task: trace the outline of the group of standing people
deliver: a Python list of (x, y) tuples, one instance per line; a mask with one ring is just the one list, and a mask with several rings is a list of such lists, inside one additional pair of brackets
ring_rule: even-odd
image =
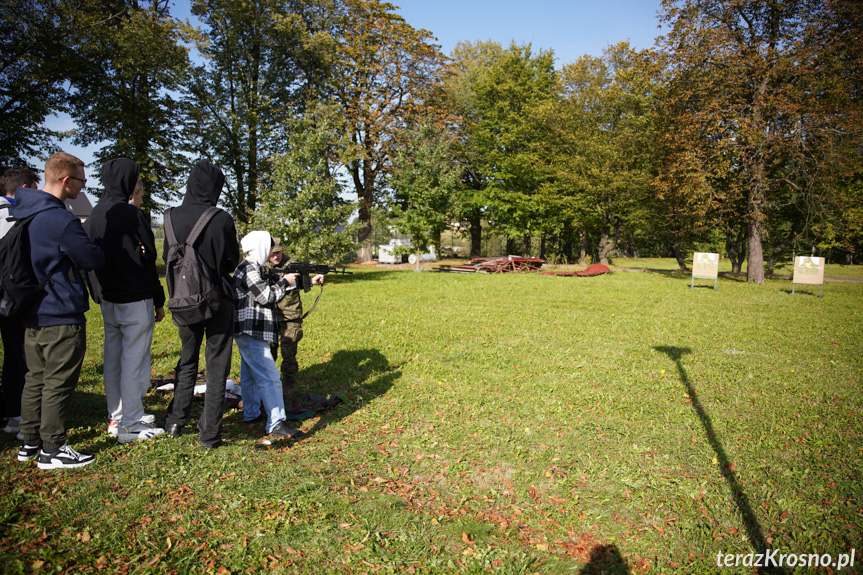
[[(286, 400), (291, 407), (296, 366), (296, 343), (301, 335), (297, 320), (287, 327), (286, 370), (294, 373), (285, 385), (275, 363), (278, 342), (285, 339), (279, 321), (285, 314), (276, 307), (295, 300), (284, 296), (297, 290), (297, 274), (262, 274), (262, 268), (282, 255), (267, 231), (250, 232), (239, 244), (232, 216), (218, 208), (193, 244), (198, 258), (218, 287), (218, 307), (209, 319), (178, 327), (181, 344), (174, 395), (162, 422), (144, 412), (143, 398), (150, 385), (152, 339), (155, 323), (164, 320), (166, 297), (156, 268), (157, 250), (149, 219), (139, 207), (143, 191), (138, 163), (127, 159), (108, 160), (101, 169), (104, 192), (84, 226), (65, 206), (64, 200), (76, 198), (86, 184), (83, 161), (61, 151), (48, 158), (43, 189), (37, 191), (38, 176), (30, 170), (12, 168), (3, 177), (5, 199), (0, 199), (0, 236), (12, 222), (36, 213), (29, 226), (32, 268), (37, 278), (52, 274), (36, 304), (17, 317), (0, 320), (4, 350), (1, 413), (20, 436), (19, 462), (38, 458), (39, 469), (79, 467), (92, 463), (96, 457), (79, 453), (66, 443), (65, 418), (82, 367), (86, 345), (85, 313), (89, 308), (88, 283), (93, 299), (100, 304), (105, 331), (103, 372), (110, 433), (123, 443), (146, 440), (165, 433), (177, 438), (189, 420), (201, 349), (205, 338), (207, 383), (203, 409), (198, 421), (199, 445), (209, 449), (221, 446), (226, 383), (231, 365), (232, 344), (235, 340), (240, 352), (245, 422), (266, 421), (266, 434), (297, 439), (303, 433), (286, 426)], [(192, 167), (181, 206), (171, 208), (170, 221), (177, 243), (184, 244), (206, 210), (217, 205), (226, 179), (220, 169), (205, 159)], [(313, 278), (313, 284), (323, 284), (323, 275)], [(165, 241), (164, 259), (170, 247)]]

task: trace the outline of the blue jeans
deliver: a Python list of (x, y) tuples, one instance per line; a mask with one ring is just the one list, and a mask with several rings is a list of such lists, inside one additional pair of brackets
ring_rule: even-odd
[(269, 343), (246, 334), (235, 334), (234, 338), (241, 357), (241, 381), (242, 397), (244, 408), (244, 419), (248, 421), (254, 419), (260, 415), (260, 403), (263, 402), (267, 417), (266, 433), (270, 433), (277, 425), (286, 419), (280, 374), (272, 354), (271, 348)]

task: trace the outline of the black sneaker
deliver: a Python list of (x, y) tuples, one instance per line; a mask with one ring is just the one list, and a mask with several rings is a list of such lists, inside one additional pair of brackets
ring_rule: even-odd
[(284, 437), (288, 438), (297, 439), (303, 436), (303, 432), (289, 427), (282, 422), (280, 422), (268, 435), (276, 437)]
[(24, 443), (20, 446), (17, 457), (19, 462), (25, 462), (30, 460), (38, 455), (41, 449), (42, 445), (41, 441), (38, 441), (32, 444)]
[(82, 454), (79, 453), (66, 444), (50, 453), (46, 453), (44, 450), (40, 450), (37, 467), (44, 470), (82, 467), (90, 464), (95, 461), (95, 456)]

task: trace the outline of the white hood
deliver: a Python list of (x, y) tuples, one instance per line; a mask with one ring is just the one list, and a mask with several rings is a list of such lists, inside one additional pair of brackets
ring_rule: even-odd
[(241, 239), (241, 247), (245, 259), (257, 266), (263, 267), (268, 260), (272, 244), (271, 235), (266, 231), (252, 231)]

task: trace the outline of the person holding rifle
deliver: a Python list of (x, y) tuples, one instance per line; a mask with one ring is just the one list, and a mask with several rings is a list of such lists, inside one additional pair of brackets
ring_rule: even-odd
[[(277, 357), (279, 349), (282, 357), (281, 370), (281, 380), (283, 397), (286, 413), (293, 414), (308, 411), (303, 406), (303, 398), (295, 389), (299, 366), (297, 360), (298, 345), (303, 336), (302, 324), (303, 318), (303, 308), (299, 289), (294, 289), (286, 292), (284, 297), (276, 304), (275, 313), (278, 324), (279, 339), (278, 348), (274, 347), (273, 357)], [(272, 269), (278, 269), (282, 265), (284, 258), (284, 253), (281, 245), (275, 245), (272, 250), (267, 266)], [(324, 285), (324, 274), (317, 274), (311, 278), (311, 285)]]

